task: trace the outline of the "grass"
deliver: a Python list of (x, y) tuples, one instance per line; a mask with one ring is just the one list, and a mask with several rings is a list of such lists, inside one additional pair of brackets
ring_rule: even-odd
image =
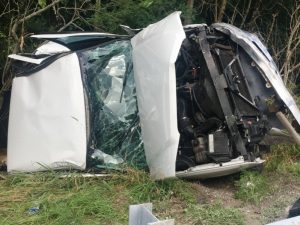
[[(201, 224), (205, 225), (218, 224), (250, 224), (244, 209), (239, 208), (254, 206), (261, 207), (267, 202), (267, 207), (261, 211), (261, 216), (264, 222), (270, 222), (283, 216), (284, 209), (295, 200), (296, 192), (286, 196), (286, 185), (290, 185), (289, 192), (293, 191), (293, 185), (299, 184), (292, 184), (294, 178), (300, 175), (300, 156), (299, 149), (294, 146), (281, 145), (274, 148), (267, 157), (266, 170), (261, 173), (250, 171), (244, 171), (238, 179), (228, 178), (227, 185), (235, 182), (234, 196), (244, 202), (245, 205), (231, 205), (226, 202), (210, 203), (215, 202), (216, 197), (205, 193), (201, 184), (175, 179), (170, 179), (162, 181), (155, 181), (151, 180), (148, 173), (129, 168), (122, 172), (115, 173), (108, 177), (84, 178), (71, 171), (69, 177), (61, 178), (62, 172), (55, 172), (51, 171), (42, 173), (9, 175), (2, 173), (0, 177), (0, 225), (21, 224), (51, 224), (55, 225), (66, 224), (128, 224), (128, 205), (153, 202), (154, 214), (161, 219), (174, 218), (177, 224)], [(35, 208), (39, 211), (34, 214), (29, 213), (31, 208)], [(276, 183), (273, 179), (279, 177), (282, 181)], [(281, 189), (280, 193), (275, 192), (275, 187)], [(219, 189), (222, 193), (222, 188), (226, 188), (226, 183)], [(276, 201), (271, 197), (277, 193)], [(203, 204), (198, 199), (206, 199)], [(291, 175), (291, 182), (286, 178)], [(209, 190), (214, 190), (214, 183)]]
[[(265, 224), (269, 223), (274, 222), (274, 218), (280, 218), (284, 212), (286, 207), (289, 205), (290, 199), (286, 196), (283, 195), (275, 199), (274, 200), (271, 205), (263, 211), (261, 221), (262, 219), (262, 223)], [(293, 199), (295, 199), (294, 197)]]
[[(147, 202), (152, 202), (154, 207), (154, 213), (161, 219), (174, 218), (177, 224), (194, 224), (195, 221), (201, 221), (201, 224), (241, 224), (242, 217), (238, 210), (229, 208), (224, 208), (220, 204), (208, 205), (201, 205), (197, 203), (197, 196), (199, 194), (193, 183), (176, 179), (171, 179), (163, 181), (153, 181), (146, 172), (137, 171), (129, 168), (125, 173), (118, 173), (106, 178), (84, 178), (75, 173), (66, 178), (61, 178), (62, 172), (50, 172), (30, 174), (24, 174), (4, 175), (4, 179), (0, 180), (0, 224), (10, 225), (11, 224), (78, 224), (128, 224), (128, 209), (130, 204), (139, 204)], [(32, 208), (37, 208), (39, 212), (32, 214), (28, 211)]]
[[(118, 193), (113, 190), (113, 187), (107, 184), (105, 180), (99, 179), (88, 179), (74, 177), (59, 179), (60, 173), (51, 173), (43, 173), (32, 175), (15, 175), (9, 176), (2, 184), (0, 188), (0, 224), (102, 224), (101, 220), (108, 224), (124, 223), (127, 221), (126, 206), (116, 202), (116, 196)], [(36, 215), (29, 215), (28, 210), (33, 207), (37, 207), (41, 210)]]
[(266, 159), (265, 168), (267, 171), (271, 171), (283, 174), (288, 173), (292, 174), (296, 176), (300, 176), (300, 151), (299, 147), (295, 145), (286, 144), (282, 144), (280, 145), (272, 146), (271, 152), (267, 155)]
[(235, 197), (242, 200), (246, 202), (249, 202), (257, 204), (261, 202), (265, 196), (266, 197), (271, 191), (271, 190), (267, 177), (260, 173), (251, 171), (246, 171), (244, 172), (243, 172), (240, 178), (235, 184), (238, 190), (235, 194)]
[(244, 223), (244, 218), (240, 211), (237, 209), (229, 207), (225, 207), (223, 204), (219, 203), (214, 203), (216, 204), (206, 205), (194, 205), (189, 207), (187, 213), (192, 216), (195, 220), (193, 224), (199, 224), (214, 225), (218, 224), (235, 225), (233, 224), (243, 225)]
[(274, 174), (271, 176), (288, 176), (292, 175), (299, 178), (300, 176), (300, 150), (298, 146), (289, 144), (282, 144), (280, 145), (272, 146), (271, 152), (266, 155), (266, 162), (264, 166), (264, 171), (261, 173), (250, 171), (246, 171), (242, 173), (240, 179), (234, 183), (237, 188), (235, 195), (235, 197), (244, 201), (253, 203), (257, 205), (257, 204), (261, 203), (263, 199), (274, 191), (274, 187), (271, 188), (271, 182), (269, 179), (270, 173)]

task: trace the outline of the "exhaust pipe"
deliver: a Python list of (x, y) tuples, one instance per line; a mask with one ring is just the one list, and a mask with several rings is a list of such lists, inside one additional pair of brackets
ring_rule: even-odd
[(276, 114), (276, 116), (281, 123), (287, 130), (288, 132), (294, 140), (297, 145), (300, 146), (300, 137), (299, 135), (291, 124), (288, 120), (286, 116), (280, 111), (279, 110)]

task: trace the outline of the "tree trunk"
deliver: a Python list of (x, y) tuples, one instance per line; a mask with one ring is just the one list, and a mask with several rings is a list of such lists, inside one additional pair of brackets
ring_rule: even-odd
[(188, 9), (186, 18), (185, 23), (186, 24), (191, 24), (192, 22), (192, 17), (194, 4), (194, 0), (187, 0), (187, 7)]

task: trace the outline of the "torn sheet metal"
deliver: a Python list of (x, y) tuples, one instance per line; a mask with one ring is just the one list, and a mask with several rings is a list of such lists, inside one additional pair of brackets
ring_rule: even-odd
[(7, 56), (12, 59), (21, 61), (30, 63), (39, 65), (40, 64), (49, 57), (47, 56), (48, 57), (38, 58), (37, 59), (33, 58), (24, 56), (15, 54), (10, 54), (12, 55)]
[(180, 19), (180, 12), (175, 12), (157, 23), (150, 25), (142, 31), (132, 38), (134, 73), (136, 84), (139, 112), (142, 129), (142, 133), (145, 149), (146, 158), (152, 178), (159, 179), (175, 176), (175, 164), (177, 151), (179, 140), (179, 135), (177, 125), (176, 78), (174, 65), (182, 42), (185, 38), (185, 34)]
[(28, 76), (18, 77), (14, 78), (13, 83), (10, 108), (8, 138), (8, 171), (34, 171), (50, 169), (68, 168), (85, 169), (86, 163), (86, 124), (84, 98), (78, 56), (74, 53), (58, 59), (46, 68)]
[(94, 36), (119, 36), (119, 35), (107, 33), (91, 32), (84, 32), (80, 33), (64, 33), (46, 34), (41, 34), (31, 35), (30, 37), (34, 38), (43, 39), (61, 39), (65, 38), (66, 39), (72, 37), (77, 37)]
[(82, 49), (87, 48), (101, 44), (109, 41), (116, 40), (124, 38), (128, 38), (128, 36), (126, 35), (121, 35), (105, 33), (89, 32), (81, 32), (83, 33), (51, 34), (47, 34), (33, 35), (30, 37), (34, 38), (51, 41), (62, 45), (73, 51)]
[(229, 24), (221, 23), (217, 23), (212, 25), (212, 29), (213, 28), (224, 33), (229, 35), (231, 39), (242, 47), (250, 56), (263, 73), (268, 82), (272, 85), (279, 96), (286, 105), (297, 121), (300, 125), (300, 112), (293, 98), (285, 86), (275, 63), (270, 55), (267, 50), (256, 35), (240, 30), (240, 29)]

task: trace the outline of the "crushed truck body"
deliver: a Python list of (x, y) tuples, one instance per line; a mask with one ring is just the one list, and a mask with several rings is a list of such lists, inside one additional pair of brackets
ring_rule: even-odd
[(266, 48), (256, 35), (241, 30), (229, 24), (219, 23), (209, 26), (205, 24), (181, 25), (180, 12), (175, 12), (164, 19), (141, 30), (134, 30), (135, 35), (120, 35), (101, 33), (82, 33), (33, 35), (32, 38), (49, 41), (31, 54), (11, 55), (15, 77), (13, 81), (10, 107), (8, 137), (8, 171), (34, 171), (71, 168), (82, 170), (89, 168), (114, 168), (123, 163), (150, 170), (151, 176), (155, 179), (162, 179), (176, 176), (186, 178), (206, 178), (227, 175), (244, 169), (262, 164), (261, 155), (269, 146), (274, 133), (290, 141), (290, 137), (281, 130), (291, 124), (281, 123), (277, 116), (289, 113), (300, 123), (300, 112), (294, 100), (284, 85), (276, 65)]

